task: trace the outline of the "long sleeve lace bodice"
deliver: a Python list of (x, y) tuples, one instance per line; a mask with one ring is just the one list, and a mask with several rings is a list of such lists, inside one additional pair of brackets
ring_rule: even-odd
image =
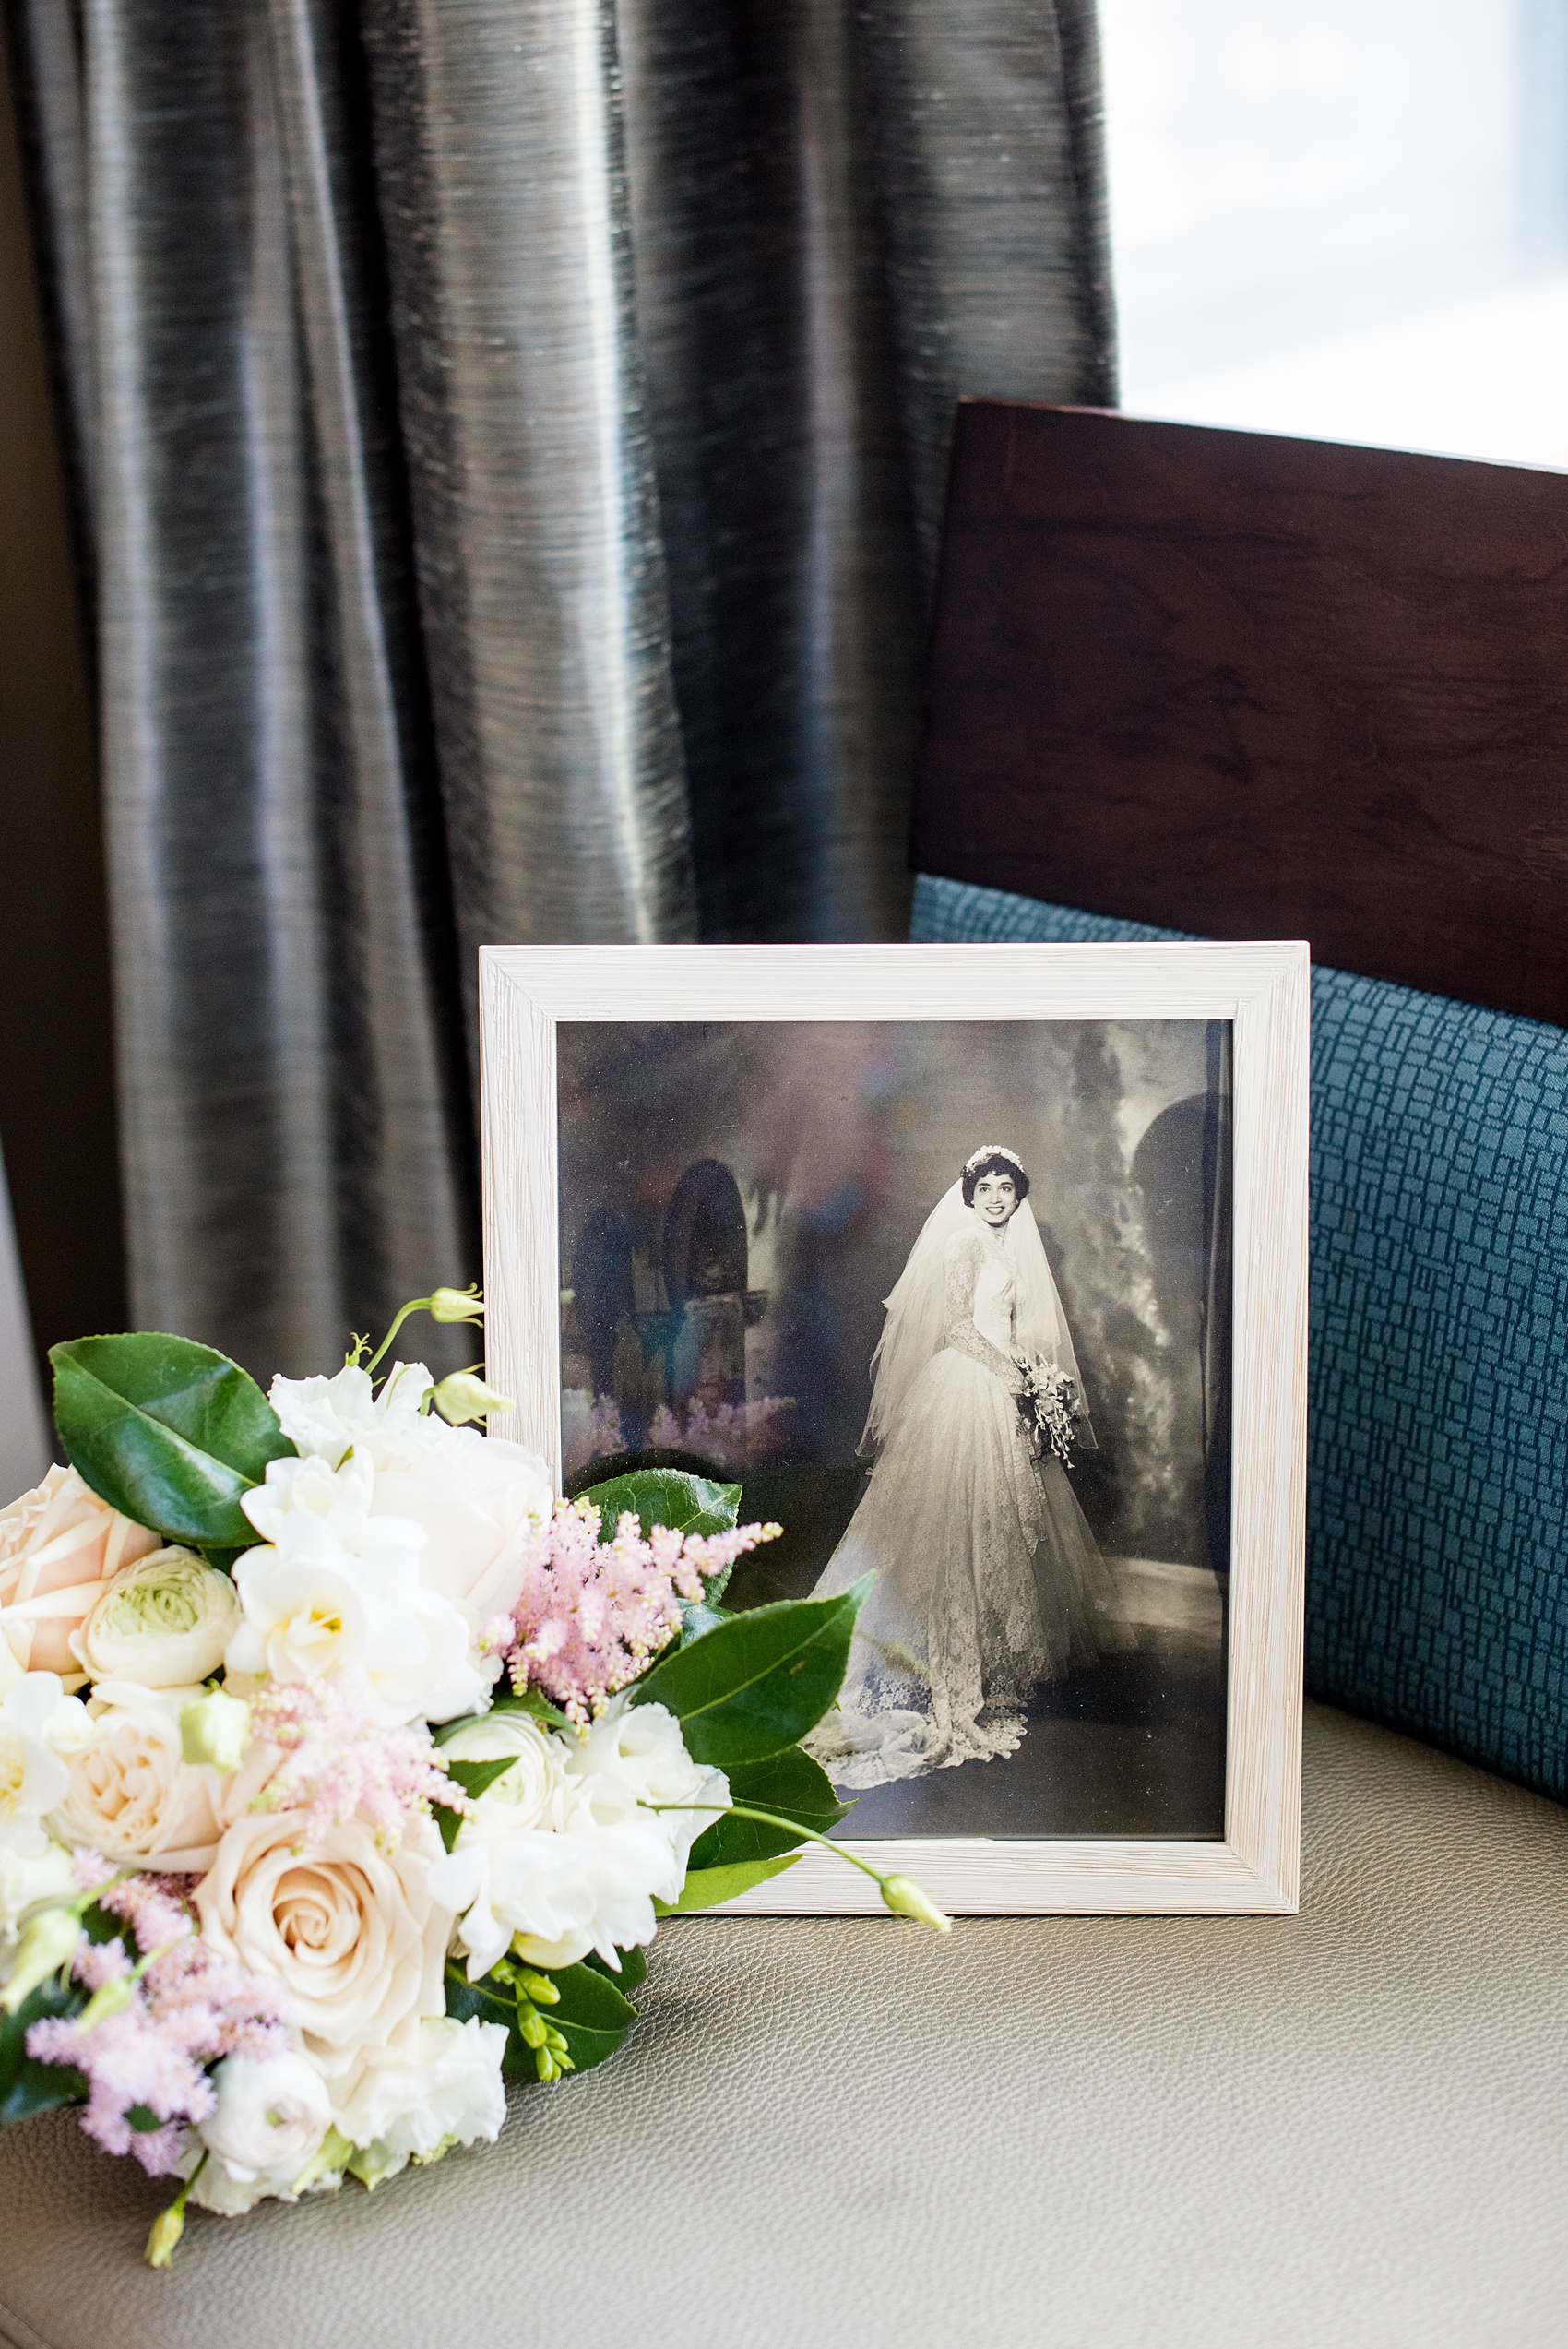
[(1016, 1282), (1006, 1263), (988, 1249), (980, 1232), (957, 1234), (949, 1241), (944, 1255), (946, 1318), (945, 1345), (981, 1364), (1014, 1392), (1019, 1388), (1020, 1374), (1011, 1353)]

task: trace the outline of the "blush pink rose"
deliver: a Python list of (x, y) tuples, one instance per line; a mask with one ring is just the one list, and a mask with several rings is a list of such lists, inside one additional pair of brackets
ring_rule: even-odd
[(103, 1588), (120, 1569), (161, 1546), (163, 1536), (131, 1520), (101, 1499), (73, 1469), (52, 1465), (42, 1484), (0, 1510), (0, 1687), (9, 1676), (8, 1663), (22, 1670), (57, 1672), (67, 1692), (82, 1687), (87, 1676), (69, 1643)]

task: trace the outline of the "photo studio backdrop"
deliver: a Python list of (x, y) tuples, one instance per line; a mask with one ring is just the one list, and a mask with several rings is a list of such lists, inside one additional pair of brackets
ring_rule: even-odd
[[(907, 793), (948, 435), (961, 392), (1107, 402), (1112, 396), (1094, 14), (1088, 0), (885, 0), (858, 11), (814, 0), (271, 1), (219, 9), (182, 0), (12, 0), (9, 27), (97, 695), (130, 1291), (117, 1310), (219, 1343), (254, 1365), (315, 1364), (404, 1295), (476, 1273), (471, 974), (481, 941), (899, 936), (908, 925)], [(49, 1304), (47, 1266), (84, 1217), (63, 1225), (32, 1119), (45, 1055), (87, 1068), (103, 996), (39, 1015), (13, 969), (5, 1010), (25, 1071), (0, 1107), (40, 1341), (65, 1336), (117, 1308)], [(113, 1226), (113, 1135), (101, 1085), (77, 1157), (100, 1166), (98, 1226)], [(67, 928), (92, 897), (40, 870)]]

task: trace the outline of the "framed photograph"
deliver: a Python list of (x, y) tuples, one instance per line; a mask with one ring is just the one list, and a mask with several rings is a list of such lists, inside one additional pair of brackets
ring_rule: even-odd
[[(1287, 1911), (1297, 1906), (1307, 1314), (1308, 948), (1293, 944), (490, 948), (481, 958), (488, 1375), (517, 1408), (492, 1425), (544, 1453), (571, 1494), (631, 1466), (677, 1465), (742, 1485), (742, 1514), (785, 1529), (736, 1568), (726, 1606), (836, 1592), (872, 1573), (838, 1707), (808, 1743), (853, 1809), (837, 1834), (918, 1878), (950, 1912)], [(876, 1885), (817, 1850), (732, 1906), (778, 1914), (880, 1909)]]

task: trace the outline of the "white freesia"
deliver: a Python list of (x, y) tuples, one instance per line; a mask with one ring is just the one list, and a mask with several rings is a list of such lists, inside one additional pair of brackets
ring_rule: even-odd
[(332, 2116), (327, 2087), (316, 2069), (301, 2054), (291, 2052), (263, 2059), (231, 2056), (218, 2065), (212, 2076), (217, 2101), (197, 2133), (209, 2157), (192, 2198), (228, 2214), (238, 2214), (267, 2195), (291, 2198), (297, 2180), (324, 2141)]
[(241, 1556), (233, 1577), (244, 1619), (229, 1644), (225, 1660), (232, 1674), (294, 1680), (351, 1673), (361, 1679), (373, 1711), (388, 1725), (422, 1717), (440, 1722), (485, 1705), (492, 1675), (472, 1660), (467, 1622), (453, 1605), (420, 1583), (418, 1560), (426, 1538), (422, 1528), (410, 1520), (373, 1512), (371, 1464), (356, 1458), (335, 1473), (316, 1460), (271, 1463), (267, 1485), (244, 1496), (253, 1521), (272, 1539)]
[[(68, 1785), (68, 1770), (61, 1755), (77, 1748), (88, 1733), (88, 1718), (79, 1699), (64, 1696), (62, 1680), (54, 1672), (26, 1673), (11, 1686), (0, 1706), (0, 1841), (32, 1827), (64, 1800)], [(30, 1849), (35, 1839), (22, 1838)]]
[[(367, 1508), (420, 1524), (428, 1537), (419, 1560), (419, 1580), (459, 1608), (469, 1627), (473, 1661), (492, 1681), (500, 1670), (498, 1660), (479, 1658), (477, 1639), (490, 1620), (509, 1611), (520, 1589), (524, 1544), (554, 1509), (553, 1483), (542, 1460), (526, 1448), (468, 1427), (451, 1427), (421, 1408), (434, 1385), (425, 1365), (398, 1363), (376, 1396), (365, 1371), (349, 1366), (331, 1378), (273, 1381), (271, 1401), (303, 1460), (275, 1464), (267, 1471), (267, 1494), (276, 1485), (290, 1507), (298, 1506), (310, 1485), (305, 1467), (359, 1468), (374, 1477)], [(262, 1515), (271, 1506), (265, 1495), (252, 1495), (244, 1504), (257, 1528), (275, 1539)]]
[(0, 1982), (6, 1977), (6, 1962), (27, 1913), (38, 1902), (65, 1898), (77, 1890), (72, 1854), (35, 1823), (26, 1822), (8, 1829), (0, 1826)]
[(471, 1980), (478, 1980), (512, 1946), (527, 1962), (558, 1966), (577, 1962), (592, 1950), (618, 1970), (617, 1950), (651, 1942), (658, 1926), (652, 1900), (677, 1898), (685, 1869), (658, 1821), (646, 1815), (611, 1827), (589, 1824), (564, 1830), (525, 1830), (507, 1834), (465, 1821), (453, 1852), (432, 1867), (432, 1890), (445, 1905), (460, 1910), (456, 1935)]
[(360, 2148), (376, 2148), (375, 2180), (396, 2174), (413, 2157), (428, 2159), (454, 2142), (495, 2141), (506, 2114), (501, 2069), (507, 2035), (504, 2026), (473, 2019), (462, 2023), (445, 2017), (424, 2021), (408, 2046), (371, 2049), (350, 2093), (338, 2102), (333, 2116), (339, 2131)]
[(150, 1690), (130, 1680), (105, 1679), (96, 1683), (94, 1712), (69, 1758), (65, 1784), (49, 1823), (64, 1842), (96, 1851), (117, 1864), (137, 1863), (169, 1871), (201, 1871), (211, 1863), (220, 1830), (215, 1806), (218, 1783), (211, 1770), (185, 1762), (180, 1722), (184, 1692)]
[(694, 1842), (729, 1806), (730, 1794), (725, 1774), (695, 1762), (687, 1752), (678, 1721), (659, 1704), (633, 1705), (624, 1692), (612, 1699), (586, 1737), (568, 1747), (565, 1765), (598, 1822), (610, 1823), (636, 1817), (641, 1806), (654, 1811), (683, 1868)]
[(69, 1647), (92, 1681), (124, 1676), (153, 1688), (197, 1686), (217, 1670), (241, 1617), (233, 1584), (188, 1548), (169, 1544), (121, 1569), (103, 1588), (78, 1628), (69, 1635)]

